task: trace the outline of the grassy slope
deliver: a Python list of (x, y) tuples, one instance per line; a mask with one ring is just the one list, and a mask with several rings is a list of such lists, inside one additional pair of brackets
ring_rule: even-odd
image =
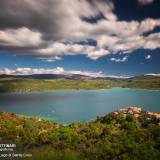
[(160, 89), (160, 77), (148, 76), (143, 76), (139, 77), (135, 77), (127, 80), (125, 80), (124, 85), (124, 87), (134, 88), (138, 88), (151, 89)]
[(105, 89), (115, 87), (122, 87), (135, 88), (154, 89), (160, 89), (160, 77), (136, 77), (138, 78), (134, 78), (123, 80), (110, 79), (106, 80), (71, 80), (59, 79), (51, 80), (43, 79), (39, 79), (11, 78), (0, 78), (0, 92), (20, 92), (39, 91), (55, 90), (60, 89)]
[(0, 80), (0, 91), (3, 92), (9, 92), (11, 91), (15, 92), (40, 91), (48, 90), (65, 89), (90, 89), (107, 88), (111, 88), (113, 84), (113, 82), (109, 80), (105, 81), (101, 80), (66, 80), (62, 79), (52, 80), (27, 79), (6, 78), (5, 78)]
[(66, 126), (61, 125), (33, 118), (28, 118), (20, 117), (14, 114), (4, 113), (0, 113), (0, 143), (17, 143), (17, 152), (22, 153), (24, 152), (33, 154), (32, 160), (89, 160), (141, 160), (139, 159), (147, 160), (158, 160), (160, 155), (160, 127), (157, 120), (153, 118), (149, 120), (144, 112), (139, 118), (137, 118), (131, 115), (124, 116), (120, 114), (118, 115), (109, 114), (101, 118), (97, 118), (97, 120), (87, 123), (76, 123)]

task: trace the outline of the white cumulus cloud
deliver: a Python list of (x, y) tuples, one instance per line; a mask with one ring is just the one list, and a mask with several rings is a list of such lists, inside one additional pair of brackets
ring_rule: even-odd
[(41, 33), (34, 31), (31, 30), (25, 27), (21, 27), (23, 28), (13, 29), (7, 29), (3, 31), (4, 30), (0, 30), (0, 45), (4, 46), (21, 47), (26, 47), (31, 46), (29, 47), (35, 46), (39, 46), (42, 42), (41, 35), (42, 37)]
[[(131, 21), (119, 20), (117, 16), (114, 12), (114, 4), (109, 0), (91, 0), (93, 1), (85, 0), (82, 1), (78, 0), (38, 0), (23, 0), (23, 4), (21, 0), (6, 0), (1, 2), (0, 9), (1, 13), (0, 20), (0, 48), (11, 51), (15, 54), (19, 55), (23, 54), (28, 55), (32, 55), (43, 58), (55, 60), (63, 55), (77, 55), (82, 54), (92, 59), (96, 59), (106, 55), (120, 52), (131, 53), (138, 49), (147, 49), (152, 50), (160, 48), (160, 32), (151, 33), (156, 27), (160, 27), (160, 19), (147, 18), (140, 21), (133, 20)], [(84, 21), (83, 17), (88, 18), (99, 16), (100, 12), (103, 16), (103, 18), (92, 24)], [(77, 44), (75, 42), (87, 41), (89, 39), (95, 40), (97, 44), (96, 46)], [(138, 0), (142, 4), (152, 3), (154, 0)], [(146, 37), (145, 33), (148, 33)]]
[(111, 61), (118, 62), (124, 62), (128, 60), (128, 56), (124, 56), (123, 58), (113, 58), (115, 57), (110, 58)]
[(160, 73), (151, 73), (147, 74), (144, 75), (154, 76), (159, 77), (160, 77)]
[(145, 59), (148, 60), (152, 58), (151, 55), (147, 55), (146, 57), (145, 55)]
[(138, 1), (141, 5), (145, 5), (150, 4), (154, 2), (154, 0), (138, 0)]

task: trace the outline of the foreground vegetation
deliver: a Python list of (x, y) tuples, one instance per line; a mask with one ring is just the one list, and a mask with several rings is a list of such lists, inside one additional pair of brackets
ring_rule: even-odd
[(114, 87), (133, 88), (152, 89), (160, 89), (160, 77), (144, 76), (140, 77), (138, 77), (126, 79), (103, 79), (83, 80), (76, 80), (56, 79), (41, 79), (21, 78), (16, 78), (10, 77), (4, 78), (0, 78), (0, 92), (23, 92), (40, 91), (44, 91), (62, 89), (106, 89)]
[(18, 116), (14, 114), (6, 113), (0, 113), (0, 143), (17, 143), (17, 153), (29, 153), (33, 154), (32, 158), (28, 159), (39, 160), (159, 160), (160, 154), (160, 125), (159, 127), (160, 120), (153, 116), (148, 117), (147, 112), (142, 111), (142, 113), (138, 116), (130, 114), (125, 115), (120, 113), (116, 114), (111, 113), (101, 118), (99, 117), (94, 121), (86, 123), (75, 123), (68, 125), (64, 125), (58, 124), (51, 122), (33, 118), (26, 118)]

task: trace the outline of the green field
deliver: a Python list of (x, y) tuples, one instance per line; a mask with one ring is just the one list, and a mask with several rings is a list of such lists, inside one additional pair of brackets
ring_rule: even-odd
[(62, 89), (106, 89), (114, 87), (134, 88), (153, 89), (160, 89), (160, 77), (145, 76), (141, 77), (137, 77), (128, 79), (109, 79), (81, 80), (76, 80), (56, 79), (40, 79), (20, 78), (10, 78), (12, 77), (4, 78), (0, 78), (0, 92), (22, 92), (41, 91), (55, 90)]
[(9, 113), (4, 113), (0, 112), (0, 143), (13, 143), (17, 145), (17, 146), (14, 152), (19, 153), (29, 153), (33, 155), (32, 158), (27, 159), (40, 160), (159, 160), (160, 154), (160, 128), (159, 121), (155, 117), (147, 118), (146, 112), (142, 112), (142, 113), (138, 118), (130, 114), (126, 116), (122, 114), (114, 115), (111, 113), (103, 117), (99, 118), (99, 117), (94, 121), (86, 123), (74, 123), (66, 126), (47, 121), (41, 120), (34, 118), (26, 118)]

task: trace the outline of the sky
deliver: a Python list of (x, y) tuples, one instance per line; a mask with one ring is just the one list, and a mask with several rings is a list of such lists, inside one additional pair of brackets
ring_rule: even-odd
[(0, 0), (0, 74), (42, 74), (47, 73), (52, 74), (70, 74), (68, 73), (82, 74), (94, 76), (121, 76), (123, 77), (147, 74), (160, 75), (160, 0), (37, 0), (13, 0)]

